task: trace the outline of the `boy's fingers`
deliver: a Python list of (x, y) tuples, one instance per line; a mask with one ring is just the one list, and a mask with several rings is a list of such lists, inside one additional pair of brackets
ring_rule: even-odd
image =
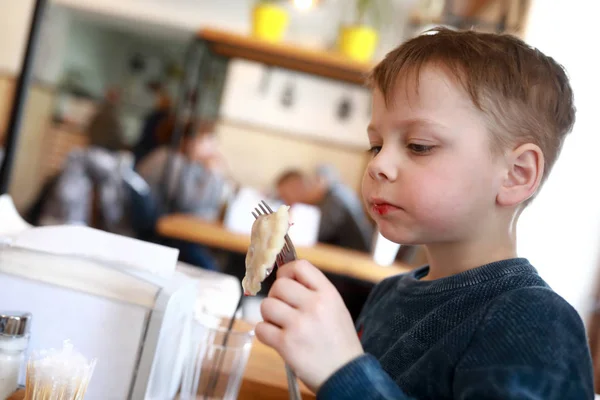
[(278, 351), (279, 345), (282, 341), (283, 330), (279, 328), (272, 324), (263, 321), (258, 323), (255, 328), (255, 333), (257, 338), (264, 344), (268, 346), (273, 348)]
[(311, 292), (307, 287), (295, 280), (284, 277), (278, 277), (273, 284), (269, 292), (269, 296), (283, 301), (292, 307), (298, 308), (310, 299)]
[(289, 325), (290, 321), (297, 317), (297, 311), (283, 301), (272, 297), (268, 297), (261, 302), (261, 313), (265, 322), (268, 322), (278, 327), (284, 328)]
[(305, 260), (297, 260), (284, 265), (277, 270), (277, 278), (287, 278), (295, 280), (312, 290), (317, 290), (325, 285), (329, 285), (331, 284), (324, 274), (318, 269), (307, 261)]

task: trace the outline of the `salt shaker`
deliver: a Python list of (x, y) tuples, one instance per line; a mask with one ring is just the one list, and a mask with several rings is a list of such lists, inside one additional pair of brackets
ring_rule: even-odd
[(28, 346), (29, 340), (29, 332), (31, 320), (31, 314), (22, 312), (0, 312), (0, 399), (4, 399), (17, 390), (18, 386), (20, 371), (25, 359), (25, 352)]

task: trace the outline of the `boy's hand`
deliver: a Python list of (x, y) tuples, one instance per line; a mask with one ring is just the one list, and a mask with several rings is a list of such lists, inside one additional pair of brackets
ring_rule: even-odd
[(339, 293), (322, 272), (307, 261), (299, 260), (278, 268), (277, 277), (267, 297), (261, 305), (261, 311), (264, 321), (256, 326), (256, 335), (261, 342), (274, 348), (292, 368), (300, 379), (312, 390), (316, 392), (327, 379), (340, 368), (363, 353), (352, 319)]

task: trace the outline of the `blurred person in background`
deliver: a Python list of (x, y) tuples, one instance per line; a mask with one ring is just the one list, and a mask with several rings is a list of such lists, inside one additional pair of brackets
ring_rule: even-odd
[(110, 151), (117, 151), (126, 149), (127, 145), (124, 140), (124, 132), (122, 124), (120, 120), (120, 94), (117, 88), (111, 87), (106, 92), (105, 99), (94, 116), (92, 117), (87, 130), (90, 140), (90, 146), (103, 148)]
[[(185, 125), (182, 143), (178, 152), (173, 153), (168, 145), (160, 146), (138, 162), (136, 170), (149, 186), (151, 192), (144, 198), (137, 198), (138, 205), (134, 204), (131, 210), (137, 213), (138, 228), (147, 239), (154, 240), (179, 249), (182, 261), (207, 269), (217, 270), (218, 266), (208, 249), (197, 244), (160, 237), (154, 230), (158, 218), (165, 213), (184, 213), (194, 215), (208, 221), (214, 221), (219, 218), (225, 197), (230, 184), (225, 161), (218, 148), (213, 122), (200, 122), (196, 130), (192, 121)], [(172, 124), (165, 124), (163, 129), (171, 129)]]
[[(156, 196), (161, 196), (164, 190), (162, 184), (165, 178), (167, 183), (166, 196), (172, 206), (170, 212), (189, 213), (198, 216), (206, 220), (213, 221), (219, 216), (223, 193), (228, 183), (226, 163), (218, 148), (218, 144), (214, 130), (214, 122), (201, 122), (195, 131), (193, 122), (188, 122), (185, 127), (182, 142), (178, 153), (171, 153), (169, 145), (165, 144), (152, 151), (138, 163), (136, 170), (147, 183)], [(170, 177), (164, 177), (170, 157), (171, 155)]]
[(98, 147), (90, 147), (83, 149), (77, 149), (70, 152), (63, 168), (58, 175), (50, 180), (43, 188), (35, 203), (25, 214), (25, 219), (33, 225), (57, 225), (61, 224), (90, 226), (110, 232), (128, 236), (132, 236), (131, 223), (128, 217), (128, 210), (129, 201), (126, 186), (127, 174), (132, 171), (133, 161), (129, 152), (114, 152)]
[(167, 142), (169, 138), (160, 138), (158, 135), (160, 125), (168, 120), (171, 114), (171, 107), (172, 103), (169, 95), (160, 84), (152, 84), (151, 86), (156, 96), (156, 102), (154, 107), (150, 113), (145, 117), (139, 139), (133, 150), (136, 164), (147, 155), (154, 150)]
[(319, 207), (321, 215), (318, 237), (319, 242), (335, 245), (364, 252), (369, 252), (373, 239), (374, 229), (365, 212), (361, 201), (356, 193), (342, 182), (334, 168), (330, 166), (320, 166), (315, 175), (311, 176), (294, 169), (289, 170), (280, 175), (276, 182), (276, 186), (279, 198), (286, 204), (291, 205), (298, 203), (313, 205)]

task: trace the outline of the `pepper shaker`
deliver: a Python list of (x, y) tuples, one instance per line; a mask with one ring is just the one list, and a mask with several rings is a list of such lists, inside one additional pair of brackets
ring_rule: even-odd
[(28, 346), (29, 340), (29, 332), (31, 321), (31, 314), (22, 312), (0, 312), (0, 399), (5, 399), (17, 390), (21, 368), (25, 360), (25, 352)]

